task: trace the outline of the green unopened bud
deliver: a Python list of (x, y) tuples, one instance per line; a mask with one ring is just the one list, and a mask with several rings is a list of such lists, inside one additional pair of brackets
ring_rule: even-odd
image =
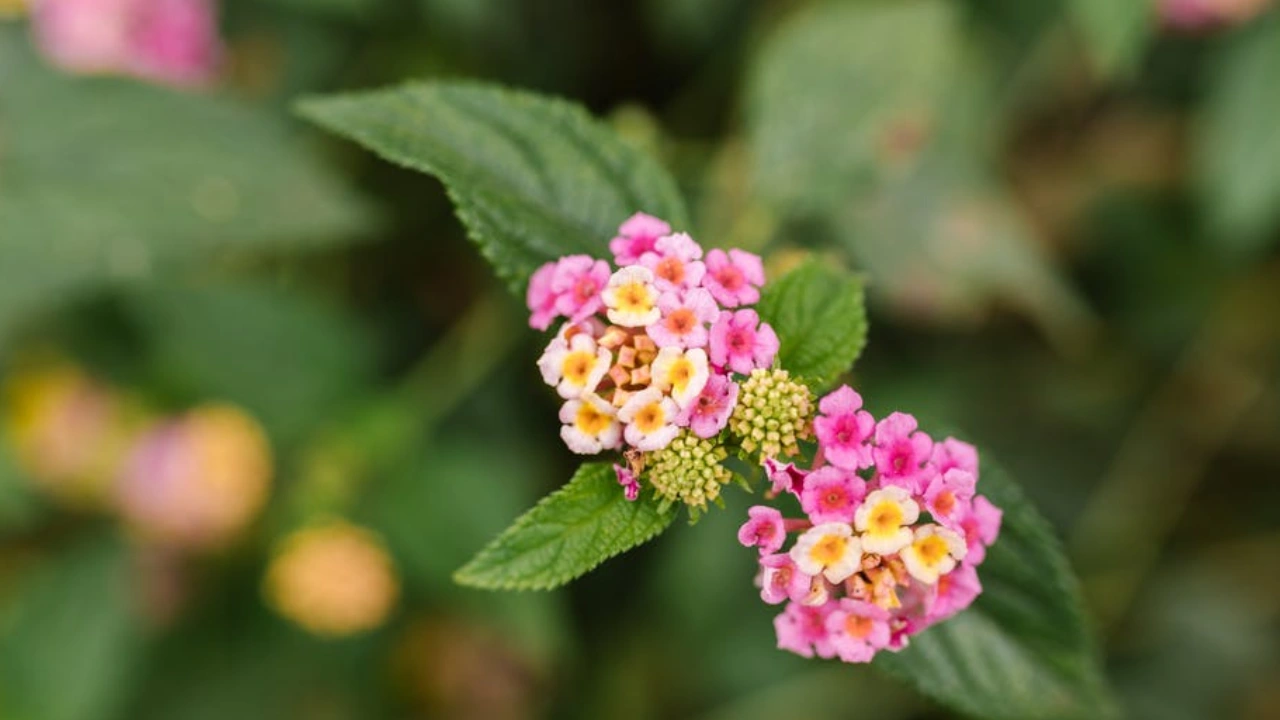
[(746, 454), (759, 458), (797, 455), (799, 451), (798, 440), (812, 438), (811, 426), (814, 408), (812, 392), (805, 386), (791, 379), (786, 370), (755, 369), (741, 385), (738, 403), (730, 419), (728, 426), (732, 434), (736, 436)]
[(705, 511), (708, 503), (718, 500), (721, 486), (731, 479), (732, 473), (720, 464), (727, 456), (727, 452), (717, 439), (702, 439), (686, 429), (681, 432), (668, 446), (649, 455), (647, 459), (648, 481), (664, 504), (678, 502), (688, 505), (692, 516), (696, 517), (699, 511)]

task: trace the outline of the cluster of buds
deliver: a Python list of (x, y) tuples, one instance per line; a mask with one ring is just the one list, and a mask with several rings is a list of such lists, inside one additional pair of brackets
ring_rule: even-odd
[[(542, 266), (531, 278), (527, 294), (531, 327), (545, 331), (558, 317), (566, 320), (537, 362), (543, 378), (565, 401), (560, 413), (562, 439), (572, 451), (583, 454), (622, 450), (628, 463), (615, 466), (628, 499), (638, 498), (641, 480), (647, 477), (660, 497), (701, 508), (718, 494), (710, 485), (722, 484), (729, 474), (708, 468), (705, 458), (723, 458), (721, 437), (738, 402), (740, 378), (771, 367), (778, 349), (778, 337), (750, 306), (758, 301), (765, 277), (760, 257), (740, 250), (707, 252), (686, 233), (672, 233), (669, 224), (640, 212), (625, 222), (610, 245), (617, 267), (585, 255), (568, 256)], [(682, 451), (661, 456), (662, 479), (645, 470), (652, 455), (667, 448), (680, 437)], [(699, 482), (682, 477), (686, 472), (698, 472)]]
[[(978, 459), (974, 446), (951, 438), (935, 443), (908, 414), (895, 412), (877, 422), (863, 407), (859, 394), (845, 386), (822, 398), (812, 429), (819, 445), (813, 465), (807, 470), (772, 459), (764, 460), (774, 494), (791, 493), (797, 498), (807, 518), (786, 518), (774, 507), (754, 506), (738, 535), (742, 545), (759, 548), (761, 597), (766, 603), (787, 605), (775, 622), (779, 647), (807, 657), (838, 658), (846, 662), (869, 662), (880, 649), (898, 650), (906, 646), (910, 636), (967, 608), (982, 590), (976, 570), (999, 531), (1002, 512), (977, 493)], [(783, 547), (792, 532), (798, 536), (785, 553)]]
[(223, 51), (218, 32), (216, 0), (32, 0), (31, 12), (33, 33), (43, 53), (54, 64), (71, 73), (125, 75), (153, 82), (185, 87), (206, 85), (213, 79)]

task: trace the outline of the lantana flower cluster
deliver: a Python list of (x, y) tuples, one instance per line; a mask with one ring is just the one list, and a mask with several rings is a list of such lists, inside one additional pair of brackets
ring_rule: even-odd
[[(796, 497), (806, 517), (786, 518), (777, 508), (761, 505), (750, 508), (748, 521), (738, 530), (741, 544), (759, 549), (761, 599), (785, 607), (774, 621), (779, 647), (806, 657), (837, 658), (850, 663), (869, 662), (879, 650), (898, 651), (907, 645), (909, 637), (967, 608), (981, 591), (977, 570), (999, 531), (1002, 512), (977, 492), (978, 456), (975, 447), (950, 437), (938, 442), (917, 428), (915, 417), (897, 411), (878, 421), (863, 408), (861, 396), (846, 385), (822, 398), (812, 425), (818, 448), (809, 470), (768, 458), (764, 463), (775, 495), (786, 492)], [(783, 549), (792, 534), (795, 542)]]
[[(559, 320), (563, 322), (538, 362), (542, 377), (563, 399), (561, 437), (571, 450), (581, 455), (620, 450), (628, 462), (614, 466), (628, 499), (637, 499), (642, 478), (667, 502), (683, 502), (696, 509), (715, 499), (730, 474), (719, 462), (727, 455), (721, 436), (739, 406), (743, 378), (755, 378), (762, 391), (777, 390), (766, 380), (779, 346), (776, 333), (753, 309), (766, 278), (760, 257), (741, 250), (705, 250), (686, 233), (674, 232), (665, 221), (639, 212), (623, 223), (610, 245), (615, 264), (585, 255), (570, 255), (540, 267), (532, 276), (527, 295), (531, 327), (543, 331)], [(771, 442), (761, 431), (760, 441)]]

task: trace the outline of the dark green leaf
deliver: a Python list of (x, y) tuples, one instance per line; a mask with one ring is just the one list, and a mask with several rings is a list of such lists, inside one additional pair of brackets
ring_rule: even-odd
[(46, 720), (104, 720), (116, 717), (136, 676), (142, 649), (142, 631), (127, 551), (117, 540), (96, 537), (41, 568), (20, 592), (0, 631), (0, 702), (6, 717)]
[(972, 608), (914, 638), (903, 653), (881, 653), (874, 664), (936, 700), (974, 717), (1020, 720), (1073, 718), (1088, 719), (1112, 717), (1117, 713), (1102, 676), (1100, 660), (1084, 616), (1079, 587), (1057, 537), (1017, 485), (987, 461), (983, 469), (978, 491), (1005, 511), (1000, 536), (977, 571), (985, 590)]
[(779, 364), (794, 375), (802, 378), (820, 390), (832, 384), (839, 375), (851, 369), (866, 343), (867, 321), (864, 304), (863, 284), (860, 278), (812, 259), (786, 275), (767, 283), (757, 308), (762, 318), (773, 326), (780, 339)]
[(436, 176), (444, 183), (469, 234), (502, 277), (518, 289), (539, 264), (573, 252), (607, 256), (607, 244), (622, 221), (639, 210), (664, 218), (677, 228), (687, 228), (686, 211), (673, 181), (658, 164), (621, 141), (611, 130), (568, 102), (476, 83), (417, 83), (392, 89), (309, 100), (301, 104), (302, 114), (330, 130), (355, 140), (392, 162)]
[(582, 466), (568, 484), (542, 500), (493, 541), (453, 576), (459, 584), (486, 589), (551, 589), (587, 573), (604, 561), (655, 537), (670, 525), (675, 512), (659, 513), (655, 501), (646, 496), (634, 502), (627, 501), (609, 463), (590, 463)]

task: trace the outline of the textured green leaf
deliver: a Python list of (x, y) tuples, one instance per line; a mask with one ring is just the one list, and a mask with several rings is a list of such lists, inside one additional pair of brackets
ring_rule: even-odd
[(1069, 11), (1084, 41), (1089, 58), (1097, 72), (1108, 77), (1127, 74), (1134, 71), (1156, 26), (1155, 5), (1148, 0), (1070, 0)]
[(19, 590), (0, 627), (0, 703), (5, 717), (45, 720), (104, 720), (117, 717), (137, 675), (143, 651), (143, 630), (134, 594), (129, 555), (125, 547), (115, 539), (98, 537), (80, 544), (33, 573)]
[(812, 259), (782, 277), (767, 283), (757, 308), (762, 318), (773, 326), (780, 340), (779, 361), (781, 367), (813, 384), (819, 390), (831, 385), (839, 375), (849, 370), (861, 353), (866, 342), (867, 322), (864, 304), (863, 284), (860, 278)]
[(1102, 676), (1099, 657), (1084, 616), (1079, 588), (1060, 543), (1050, 526), (1011, 480), (988, 462), (984, 466), (978, 490), (1005, 511), (1000, 536), (977, 571), (985, 590), (971, 609), (920, 634), (903, 653), (881, 653), (874, 664), (934, 699), (974, 717), (1016, 720), (1075, 718), (1088, 719), (1112, 717), (1117, 713)]
[(18, 319), (81, 290), (108, 282), (158, 273), (182, 263), (203, 262), (246, 251), (315, 248), (352, 236), (368, 219), (363, 208), (269, 111), (251, 108), (225, 98), (182, 93), (117, 79), (67, 77), (43, 66), (18, 28), (0, 28), (0, 187), (0, 334)]
[(670, 525), (675, 512), (659, 513), (655, 502), (648, 495), (634, 502), (626, 501), (609, 463), (584, 464), (566, 485), (542, 500), (493, 541), (453, 576), (459, 584), (486, 589), (542, 590), (557, 587), (590, 571), (606, 560), (656, 537)]
[(518, 289), (541, 263), (573, 252), (607, 256), (607, 244), (622, 221), (639, 210), (668, 220), (675, 228), (687, 228), (686, 211), (672, 178), (654, 161), (622, 142), (612, 131), (569, 102), (480, 84), (435, 82), (412, 84), (392, 89), (309, 100), (300, 105), (302, 114), (328, 129), (358, 142), (392, 162), (436, 176), (444, 183), (469, 234), (500, 275)]
[(1280, 127), (1275, 120), (1280, 110), (1280, 84), (1276, 80), (1276, 71), (1280, 66), (1280, 14), (1272, 13), (1237, 35), (1214, 70), (1197, 152), (1198, 186), (1206, 208), (1210, 230), (1224, 246), (1241, 254), (1256, 251), (1275, 238), (1275, 228), (1280, 216)]

